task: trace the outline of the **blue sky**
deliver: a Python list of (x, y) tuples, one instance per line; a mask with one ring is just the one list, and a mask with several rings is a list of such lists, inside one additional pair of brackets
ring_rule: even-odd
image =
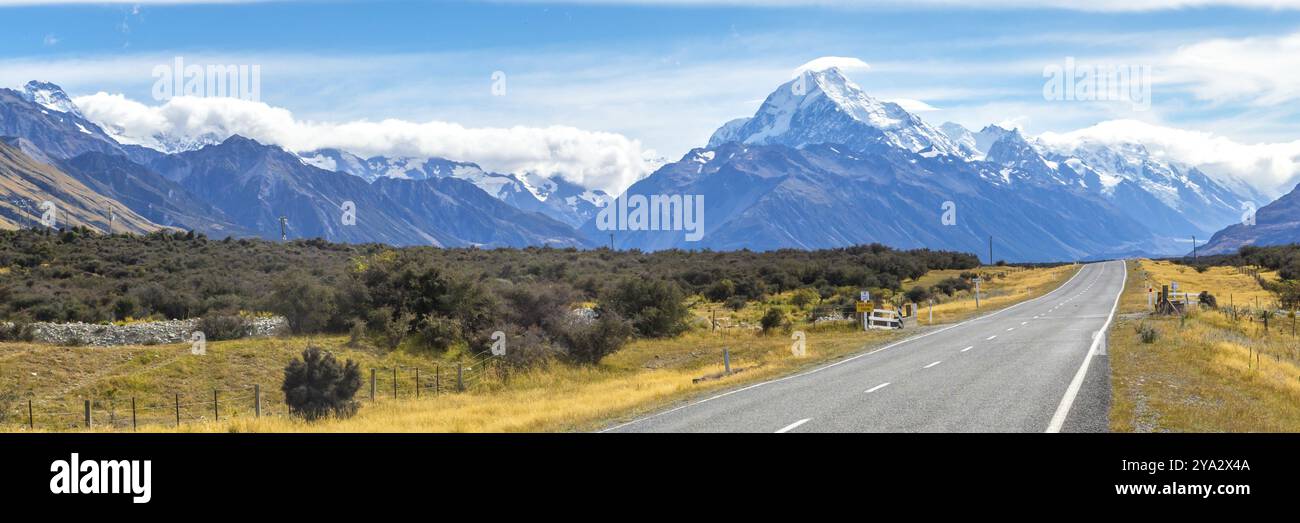
[[(361, 153), (440, 151), (505, 169), (526, 165), (590, 171), (574, 177), (616, 188), (641, 175), (630, 156), (679, 157), (728, 119), (748, 115), (800, 64), (825, 55), (859, 58), (871, 66), (848, 75), (876, 98), (920, 101), (934, 109), (917, 113), (935, 125), (951, 119), (974, 129), (993, 122), (1019, 126), (1030, 133), (1066, 133), (1113, 120), (1147, 122), (1152, 139), (1179, 140), (1173, 130), (1192, 132), (1223, 147), (1208, 163), (1246, 165), (1291, 158), (1300, 130), (1295, 101), (1300, 97), (1300, 10), (1244, 7), (1235, 4), (1183, 8), (1180, 1), (1091, 3), (1092, 8), (1029, 8), (1060, 3), (995, 0), (989, 9), (955, 8), (945, 0), (923, 0), (872, 7), (849, 2), (788, 0), (758, 7), (727, 2), (622, 2), (612, 0), (581, 3), (515, 2), (288, 2), (72, 5), (22, 5), (0, 8), (0, 85), (15, 87), (32, 78), (57, 82), (76, 98), (104, 91), (155, 108), (163, 103), (151, 99), (152, 67), (182, 55), (188, 63), (259, 64), (262, 71), (261, 102), (299, 122), (436, 122), (468, 129), (530, 129), (533, 137), (564, 128), (533, 145), (552, 151), (549, 165), (528, 148), (497, 154), (484, 151), (503, 135), (484, 135), (460, 144), (417, 145), (391, 150), (381, 143), (392, 134), (360, 140)], [(1043, 69), (1068, 57), (1084, 62), (1152, 67), (1155, 79), (1149, 111), (1114, 102), (1053, 103), (1043, 99)], [(1294, 179), (1295, 166), (1273, 167), (1256, 182), (1266, 190)], [(492, 96), (492, 72), (506, 73), (506, 96)], [(558, 159), (553, 150), (565, 147), (590, 149)], [(621, 165), (616, 169), (593, 169), (590, 164), (605, 161)], [(273, 124), (242, 124), (265, 130)], [(444, 132), (428, 140), (450, 140)]]

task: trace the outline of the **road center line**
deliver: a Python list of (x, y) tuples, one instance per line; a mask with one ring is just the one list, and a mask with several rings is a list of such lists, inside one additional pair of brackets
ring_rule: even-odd
[(965, 352), (970, 350), (974, 348), (974, 346), (968, 346), (968, 347), (961, 349), (960, 352)]
[(937, 365), (941, 363), (941, 361), (936, 361), (934, 362), (929, 364), (923, 367), (923, 369), (928, 369)]
[(785, 433), (798, 427), (809, 421), (812, 418), (804, 418), (774, 432), (778, 434)]
[(998, 335), (994, 335), (987, 338), (986, 337), (986, 341), (990, 341), (996, 339)]
[(888, 382), (886, 382), (871, 388), (865, 391), (865, 393), (871, 393), (881, 389), (891, 384)]

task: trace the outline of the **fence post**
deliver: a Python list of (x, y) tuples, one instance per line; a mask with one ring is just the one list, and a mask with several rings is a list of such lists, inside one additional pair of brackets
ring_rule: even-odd
[(397, 366), (394, 366), (393, 371), (393, 396), (396, 400), (398, 396), (398, 371)]
[(435, 365), (435, 395), (438, 395), (440, 391), (440, 379), (441, 375), (440, 370), (440, 365)]
[(376, 372), (374, 368), (372, 368), (370, 378), (370, 398), (372, 402), (375, 401), (376, 379)]
[(133, 431), (137, 430), (136, 402), (134, 397), (131, 398), (132, 420), (132, 425)]
[(28, 403), (29, 417), (29, 429), (34, 429), (34, 417), (33, 413), (32, 400), (29, 399)]
[(180, 422), (179, 405), (179, 395), (177, 392), (175, 395), (175, 413), (176, 427), (179, 427)]
[(84, 400), (84, 420), (85, 428), (89, 428), (92, 426), (91, 411), (91, 407), (90, 400), (86, 399), (88, 400)]
[(457, 391), (462, 393), (464, 389), (463, 382), (463, 368), (462, 364), (457, 363)]
[(214, 422), (219, 420), (218, 399), (218, 391), (214, 388), (213, 395)]
[(417, 366), (415, 369), (415, 395), (418, 400), (420, 393), (420, 380), (419, 369)]
[(729, 349), (724, 347), (724, 367), (726, 375), (731, 373), (730, 359), (729, 354)]
[(255, 396), (255, 417), (260, 417), (261, 397), (260, 388), (260, 384), (255, 384), (254, 388)]

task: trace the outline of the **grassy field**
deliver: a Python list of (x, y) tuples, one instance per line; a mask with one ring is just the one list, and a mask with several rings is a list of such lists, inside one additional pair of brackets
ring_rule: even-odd
[[(1261, 308), (1276, 300), (1251, 277), (1227, 267), (1215, 267), (1201, 274), (1191, 268), (1163, 261), (1140, 260), (1129, 262), (1130, 280), (1121, 304), (1121, 315), (1111, 332), (1109, 351), (1112, 380), (1111, 430), (1119, 432), (1300, 432), (1300, 338), (1292, 334), (1293, 319), (1285, 316), (1274, 317), (1267, 332), (1258, 314), (1257, 299)], [(1225, 311), (1191, 310), (1186, 317), (1147, 317), (1146, 281), (1158, 287), (1171, 281), (1179, 281), (1180, 289), (1191, 292), (1207, 291), (1215, 295), (1222, 310), (1231, 302), (1242, 309), (1235, 319)], [(1142, 343), (1138, 334), (1139, 325), (1155, 329), (1158, 338), (1152, 343)]]
[[(791, 332), (765, 336), (752, 326), (767, 307), (778, 307), (796, 319), (808, 310), (792, 305), (789, 295), (777, 295), (766, 304), (733, 312), (718, 305), (697, 301), (692, 308), (702, 325), (672, 340), (638, 340), (593, 367), (557, 364), (503, 377), (484, 365), (471, 365), (466, 392), (452, 394), (455, 362), (468, 363), (467, 356), (422, 354), (348, 346), (346, 337), (263, 339), (208, 342), (206, 356), (190, 355), (188, 345), (104, 348), (82, 348), (10, 343), (0, 344), (0, 425), (5, 430), (27, 430), (27, 400), (32, 400), (36, 430), (81, 430), (83, 401), (92, 400), (96, 430), (131, 430), (130, 403), (134, 397), (140, 431), (285, 432), (289, 431), (484, 432), (591, 430), (707, 393), (797, 371), (913, 334), (917, 330), (860, 332), (853, 323), (810, 325), (798, 321), (791, 329), (806, 333), (806, 356), (793, 356)], [(308, 423), (288, 417), (279, 388), (283, 367), (310, 342), (331, 350), (338, 358), (358, 361), (363, 369), (376, 368), (377, 401), (369, 402), (369, 383), (362, 387), (363, 405), (355, 418)], [(969, 296), (960, 295), (935, 307), (935, 322), (950, 322), (1042, 295), (1075, 274), (1077, 265), (1035, 270), (994, 269), (1005, 274), (984, 286), (987, 296), (978, 312)], [(715, 333), (706, 326), (713, 311), (731, 316), (733, 327)], [(262, 385), (263, 417), (252, 417), (252, 385)], [(431, 384), (435, 364), (441, 368), (442, 393), (434, 396)], [(722, 376), (722, 348), (730, 350), (733, 374)], [(422, 375), (421, 398), (414, 399), (416, 367)], [(212, 410), (212, 390), (218, 389), (218, 420)], [(175, 427), (175, 403), (181, 403), (181, 426)], [(392, 393), (393, 369), (398, 368), (397, 398)]]

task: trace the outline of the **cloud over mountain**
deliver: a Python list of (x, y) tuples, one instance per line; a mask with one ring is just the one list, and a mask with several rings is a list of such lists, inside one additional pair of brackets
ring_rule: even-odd
[(116, 94), (102, 92), (74, 99), (83, 113), (121, 141), (166, 149), (164, 143), (196, 140), (207, 135), (218, 140), (237, 134), (299, 152), (333, 147), (364, 155), (407, 156), (432, 156), (473, 160), (487, 169), (504, 172), (531, 172), (546, 175), (559, 174), (565, 179), (580, 185), (610, 191), (620, 190), (646, 175), (652, 166), (645, 159), (653, 155), (638, 141), (616, 133), (590, 131), (568, 126), (474, 128), (443, 121), (414, 122), (396, 119), (373, 121), (323, 122), (299, 120), (288, 110), (263, 103), (227, 98), (175, 97), (159, 105), (147, 105)]

